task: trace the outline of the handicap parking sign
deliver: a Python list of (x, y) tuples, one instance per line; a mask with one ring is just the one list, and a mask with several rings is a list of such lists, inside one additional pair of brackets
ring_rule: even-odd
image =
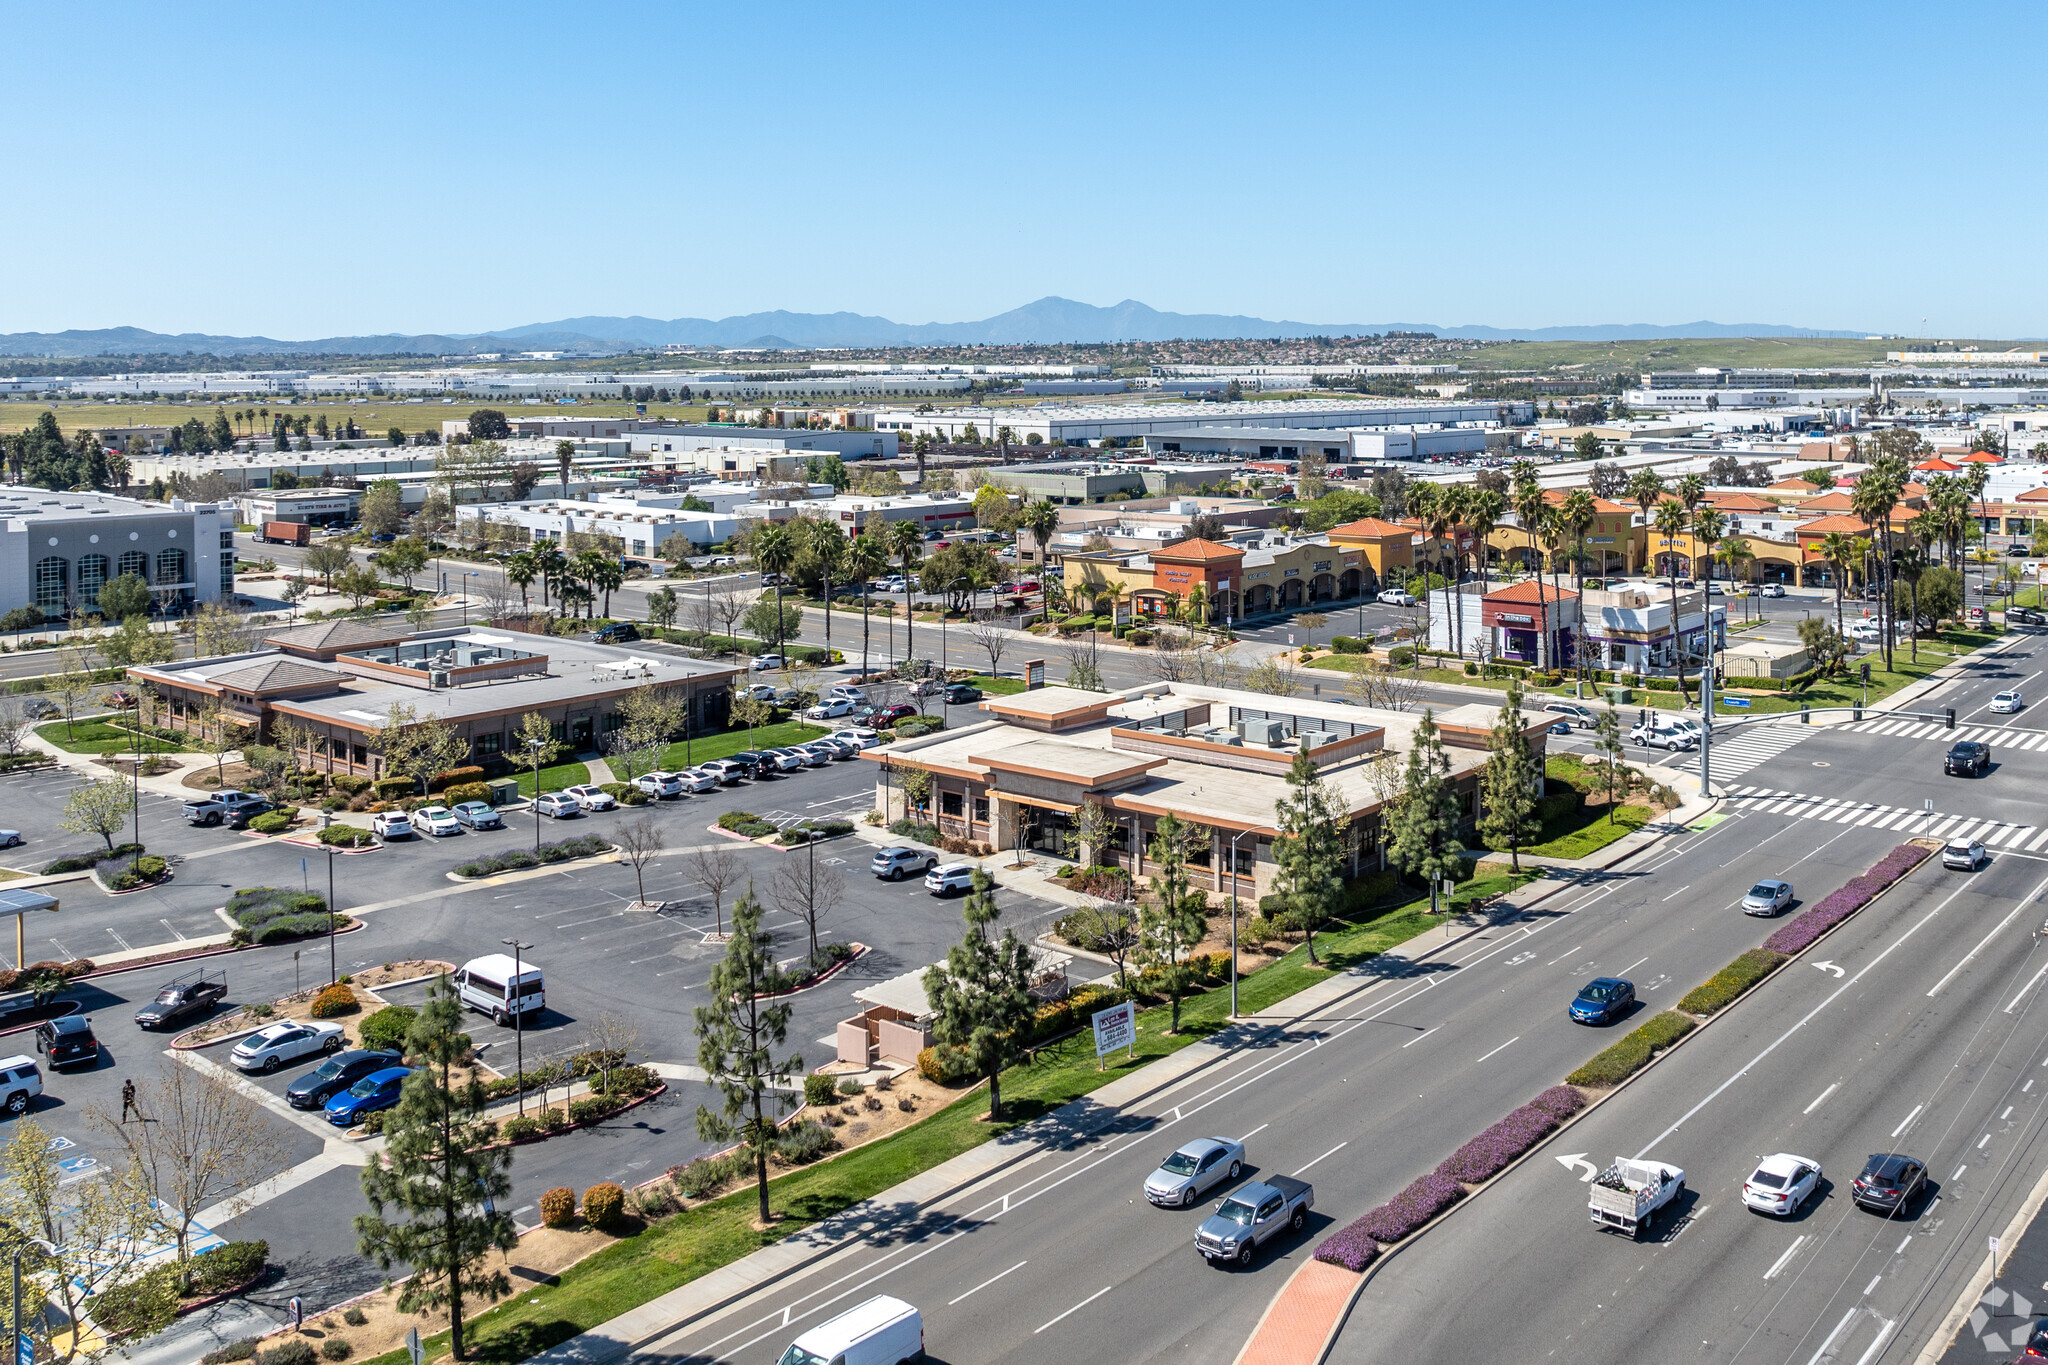
[(69, 1175), (76, 1175), (96, 1168), (98, 1164), (96, 1158), (89, 1156), (81, 1156), (58, 1161), (58, 1167), (63, 1173)]

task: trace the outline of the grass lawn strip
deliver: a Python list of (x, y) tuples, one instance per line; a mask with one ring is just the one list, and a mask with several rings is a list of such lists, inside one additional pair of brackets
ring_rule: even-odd
[(589, 766), (580, 760), (543, 767), (539, 771), (539, 786), (536, 792), (534, 771), (530, 766), (518, 773), (519, 793), (529, 799), (540, 793), (562, 790), (569, 786), (588, 783), (590, 779)]
[(774, 724), (698, 737), (688, 743), (679, 742), (669, 745), (662, 755), (660, 766), (665, 770), (676, 771), (744, 751), (788, 747), (822, 737), (830, 732), (829, 727), (792, 720)]
[[(1091, 1034), (1085, 1030), (1038, 1049), (1032, 1062), (1011, 1069), (1002, 1079), (1008, 1117), (999, 1125), (979, 1121), (988, 1104), (977, 1090), (895, 1136), (786, 1174), (773, 1181), (773, 1205), (783, 1220), (767, 1232), (752, 1228), (756, 1194), (750, 1186), (657, 1223), (565, 1271), (559, 1284), (525, 1288), (513, 1299), (471, 1318), (468, 1340), (475, 1359), (512, 1365), (865, 1200), (980, 1144), (1043, 1116), (1146, 1063), (1169, 1055), (1226, 1027), (1230, 995), (1226, 986), (1182, 1001), (1182, 1034), (1166, 1036), (1171, 1011), (1165, 1004), (1139, 1012), (1135, 1056), (1098, 1071)], [(1240, 1011), (1251, 1015), (1442, 923), (1423, 899), (1316, 938), (1320, 966), (1310, 966), (1303, 946), (1240, 981)], [(1453, 909), (1494, 897), (1534, 878), (1476, 877), (1457, 889)], [(406, 1353), (398, 1351), (372, 1358), (366, 1365), (402, 1365)], [(426, 1342), (428, 1357), (448, 1351), (445, 1332)]]
[(1542, 843), (1525, 847), (1521, 851), (1526, 854), (1563, 860), (1574, 860), (1586, 858), (1629, 834), (1639, 831), (1652, 817), (1652, 811), (1646, 806), (1627, 805), (1618, 807), (1611, 822), (1602, 807), (1595, 821), (1579, 829)]
[[(135, 750), (139, 738), (133, 731), (120, 729), (98, 720), (82, 720), (71, 724), (58, 720), (37, 727), (36, 735), (66, 753), (95, 756), (129, 753)], [(171, 753), (180, 751), (178, 745), (151, 738), (142, 738), (140, 742), (143, 753)]]

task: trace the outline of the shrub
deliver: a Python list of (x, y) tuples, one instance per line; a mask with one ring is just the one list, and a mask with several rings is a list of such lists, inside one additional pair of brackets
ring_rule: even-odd
[(1369, 1237), (1382, 1245), (1398, 1242), (1423, 1226), (1464, 1196), (1464, 1188), (1459, 1182), (1436, 1170), (1413, 1182), (1392, 1200), (1367, 1213), (1352, 1226), (1359, 1235)]
[(958, 1085), (971, 1078), (972, 1074), (967, 1068), (966, 1058), (957, 1049), (941, 1044), (921, 1049), (916, 1062), (920, 1075), (933, 1083), (948, 1086)]
[(1438, 1172), (1468, 1185), (1481, 1182), (1492, 1177), (1539, 1142), (1558, 1126), (1559, 1119), (1546, 1109), (1532, 1103), (1520, 1107), (1464, 1145), (1438, 1166)]
[(720, 814), (715, 821), (720, 828), (728, 830), (737, 830), (740, 825), (759, 821), (759, 817), (750, 812), (739, 810), (732, 810)]
[(482, 766), (469, 765), (435, 774), (428, 779), (427, 788), (430, 793), (438, 793), (451, 786), (479, 782), (485, 775)]
[(1364, 1271), (1379, 1255), (1381, 1249), (1376, 1241), (1362, 1230), (1363, 1220), (1359, 1220), (1331, 1235), (1318, 1245), (1314, 1253), (1314, 1259), (1339, 1266), (1355, 1273)]
[(554, 1187), (544, 1192), (538, 1204), (544, 1226), (557, 1228), (569, 1226), (574, 1219), (576, 1204), (574, 1191), (567, 1187)]
[(116, 845), (112, 850), (96, 850), (81, 854), (67, 856), (56, 860), (41, 869), (41, 875), (56, 875), (71, 872), (92, 870), (98, 863), (134, 856), (144, 852), (141, 844), (124, 843)]
[(599, 1121), (615, 1107), (609, 1100), (593, 1096), (587, 1096), (570, 1101), (568, 1108), (569, 1121), (574, 1124), (581, 1124)]
[(617, 1183), (602, 1182), (586, 1189), (582, 1200), (584, 1219), (592, 1226), (601, 1230), (610, 1230), (618, 1226), (624, 1214), (624, 1191)]
[(329, 1019), (357, 1012), (359, 1007), (351, 987), (335, 983), (317, 993), (310, 1007), (310, 1016), (315, 1019)]
[(135, 869), (144, 881), (153, 881), (161, 879), (167, 871), (167, 864), (164, 858), (153, 855), (146, 855), (136, 860)]
[(348, 825), (335, 824), (319, 831), (318, 841), (326, 845), (346, 848), (363, 846), (374, 842), (374, 837), (369, 831)]
[(368, 1321), (367, 1315), (360, 1306), (350, 1305), (342, 1314), (344, 1322), (351, 1326), (366, 1326)]
[(898, 837), (910, 839), (936, 846), (941, 836), (939, 831), (935, 825), (918, 822), (905, 817), (893, 821), (889, 827), (890, 833)]
[(280, 833), (290, 828), (296, 817), (296, 810), (278, 810), (264, 813), (249, 820), (249, 828), (257, 833), (270, 834)]
[(316, 1352), (308, 1340), (293, 1338), (276, 1347), (261, 1353), (256, 1357), (256, 1365), (317, 1365)]
[(360, 1035), (365, 1049), (402, 1051), (405, 1038), (417, 1016), (416, 1008), (404, 1005), (389, 1005), (370, 1014), (361, 1022)]
[(346, 1360), (352, 1355), (353, 1349), (348, 1341), (339, 1335), (324, 1338), (319, 1349), (319, 1354), (324, 1360), (336, 1362)]
[(230, 1343), (201, 1357), (201, 1365), (233, 1365), (237, 1362), (250, 1360), (255, 1356), (259, 1343), (259, 1338), (247, 1337)]
[(1731, 1003), (1748, 989), (1787, 961), (1786, 955), (1765, 949), (1755, 949), (1744, 953), (1680, 1000), (1677, 1008), (1693, 1015), (1710, 1016)]
[(472, 801), (489, 803), (492, 788), (482, 781), (452, 785), (441, 792), (442, 801), (452, 806)]
[(508, 1142), (519, 1142), (529, 1140), (540, 1135), (541, 1131), (540, 1125), (534, 1117), (523, 1115), (516, 1115), (504, 1121), (499, 1134)]
[(178, 1294), (178, 1266), (165, 1263), (127, 1282), (102, 1289), (92, 1300), (94, 1321), (110, 1334), (126, 1335), (143, 1329), (157, 1302)]
[(686, 1165), (670, 1168), (669, 1175), (678, 1191), (687, 1198), (700, 1199), (712, 1193), (739, 1174), (745, 1154), (736, 1152), (721, 1157), (697, 1158)]
[(1372, 641), (1341, 635), (1333, 638), (1330, 644), (1333, 652), (1339, 654), (1370, 654), (1372, 650)]
[(1531, 1101), (1531, 1105), (1549, 1113), (1560, 1122), (1579, 1112), (1585, 1105), (1585, 1097), (1576, 1089), (1568, 1085), (1553, 1086)]
[(1654, 1017), (1619, 1041), (1601, 1052), (1567, 1077), (1567, 1084), (1576, 1087), (1610, 1087), (1619, 1084), (1647, 1064), (1660, 1051), (1670, 1046), (1698, 1025), (1692, 1017), (1674, 1011), (1666, 1011)]
[(848, 1077), (840, 1082), (837, 1088), (839, 1094), (847, 1096), (858, 1096), (865, 1092), (866, 1086), (858, 1078)]
[(1416, 657), (1416, 652), (1414, 648), (1406, 646), (1397, 646), (1388, 651), (1388, 665), (1396, 669), (1409, 667), (1415, 663)]
[(549, 1132), (559, 1132), (565, 1130), (569, 1125), (569, 1121), (561, 1108), (555, 1107), (549, 1107), (541, 1112), (539, 1117), (542, 1124)]
[(832, 1103), (836, 1092), (836, 1088), (833, 1079), (828, 1075), (811, 1074), (805, 1076), (803, 1084), (805, 1103), (814, 1106), (823, 1106)]
[(774, 1145), (775, 1155), (785, 1163), (793, 1165), (807, 1164), (821, 1158), (834, 1144), (830, 1128), (823, 1124), (806, 1120), (792, 1123), (777, 1135)]
[(336, 790), (349, 795), (353, 795), (368, 789), (371, 785), (371, 779), (365, 775), (337, 774), (330, 777), (329, 782)]
[(1764, 948), (1789, 955), (1803, 951), (1826, 932), (1847, 918), (1894, 884), (1930, 855), (1928, 850), (1912, 844), (1903, 844), (1896, 847), (1866, 873), (1858, 876), (1777, 931), (1766, 940)]
[(192, 1293), (202, 1295), (218, 1293), (241, 1287), (255, 1279), (266, 1267), (269, 1247), (266, 1240), (230, 1242), (194, 1257), (189, 1264), (188, 1286)]
[(371, 787), (379, 798), (392, 799), (416, 793), (418, 785), (413, 779), (401, 777), (390, 777), (376, 780)]

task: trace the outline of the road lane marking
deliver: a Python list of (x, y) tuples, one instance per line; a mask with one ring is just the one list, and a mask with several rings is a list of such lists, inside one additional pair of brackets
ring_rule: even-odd
[(1889, 1137), (1895, 1139), (1914, 1121), (1924, 1108), (1924, 1104), (1916, 1106), (1892, 1132)]
[(2000, 1121), (2003, 1122), (2009, 1118), (2015, 1106), (2008, 1106), (2002, 1114)]
[(1992, 1136), (1987, 1132), (1980, 1140), (1976, 1149), (1982, 1151), (1988, 1144)]
[(949, 1301), (948, 1306), (953, 1306), (1025, 1265), (1029, 1261), (1021, 1261), (1008, 1269), (992, 1277), (959, 1296)]
[(1931, 999), (1988, 945), (1996, 935), (2004, 929), (2044, 888), (2048, 888), (2048, 879), (2039, 884), (2002, 920), (1930, 990), (1925, 994)]
[(1618, 975), (1624, 975), (1647, 960), (1647, 955), (1628, 966), (1623, 968)]
[(1810, 1359), (1807, 1365), (1816, 1365), (1829, 1354), (1836, 1340), (1860, 1311), (1860, 1307), (1854, 1307), (1849, 1310)]
[(1291, 1173), (1293, 1177), (1298, 1177), (1320, 1161), (1340, 1150), (1348, 1144), (1348, 1140), (1330, 1149), (1312, 1160), (1297, 1170)]
[(2048, 963), (2045, 963), (2018, 993), (2013, 998), (2004, 1009), (2004, 1013), (2011, 1014), (2021, 999), (2041, 981), (2044, 975), (2048, 975)]
[(1661, 899), (1667, 901), (1683, 893), (1689, 889), (1690, 883)]
[(1270, 1124), (1261, 1124), (1256, 1128), (1245, 1134), (1236, 1141), (1241, 1145), (1246, 1142), (1253, 1136), (1270, 1126)]
[(1789, 1246), (1764, 1274), (1763, 1278), (1768, 1281), (1776, 1277), (1808, 1238), (1802, 1234)]
[(1807, 1106), (1803, 1113), (1810, 1116), (1821, 1104), (1839, 1088), (1839, 1083), (1835, 1083), (1826, 1088), (1820, 1095)]
[(1951, 1178), (1951, 1183), (1960, 1179), (1967, 1169), (1967, 1164), (1959, 1166)]
[(1407, 1043), (1402, 1044), (1403, 1050), (1421, 1041), (1440, 1026), (1434, 1026), (1425, 1030)]
[(1887, 1320), (1882, 1324), (1879, 1332), (1871, 1345), (1859, 1359), (1857, 1365), (1872, 1365), (1887, 1344), (1897, 1324), (1896, 1320)]
[(1866, 1286), (1862, 1296), (1866, 1297), (1873, 1292), (1882, 1279), (1881, 1274), (1873, 1277), (1872, 1281)]
[(1075, 1305), (1053, 1319), (1034, 1330), (1034, 1334), (1041, 1333), (1070, 1315), (1111, 1291), (1114, 1286), (1106, 1286), (1101, 1290)]
[(1546, 966), (1553, 965), (1570, 957), (1574, 954), (1580, 951), (1583, 945), (1579, 945), (1545, 964)]
[(1820, 1002), (1648, 1144), (1636, 1154), (1635, 1159), (1640, 1160), (1659, 1143), (1669, 1137), (1774, 1052), (1808, 1023), (1923, 928), (1967, 888), (1967, 884), (1958, 887), (1938, 905), (1910, 927), (1852, 977), (1840, 983)]
[(1519, 1041), (1519, 1034), (1489, 1052), (1477, 1060), (1475, 1064), (1483, 1062), (1499, 1052)]
[(1902, 1255), (1910, 1246), (1912, 1239), (1912, 1234), (1907, 1234), (1903, 1239), (1899, 1246), (1895, 1249), (1894, 1256)]

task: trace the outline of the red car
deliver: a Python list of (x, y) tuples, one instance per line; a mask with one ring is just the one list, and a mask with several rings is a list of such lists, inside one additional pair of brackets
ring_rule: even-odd
[(884, 728), (892, 726), (902, 720), (915, 716), (919, 713), (916, 707), (906, 704), (896, 704), (876, 710), (867, 722), (872, 728)]
[(1016, 591), (1023, 593), (1030, 593), (1042, 591), (1042, 584), (1035, 580), (1031, 580), (1016, 584)]

